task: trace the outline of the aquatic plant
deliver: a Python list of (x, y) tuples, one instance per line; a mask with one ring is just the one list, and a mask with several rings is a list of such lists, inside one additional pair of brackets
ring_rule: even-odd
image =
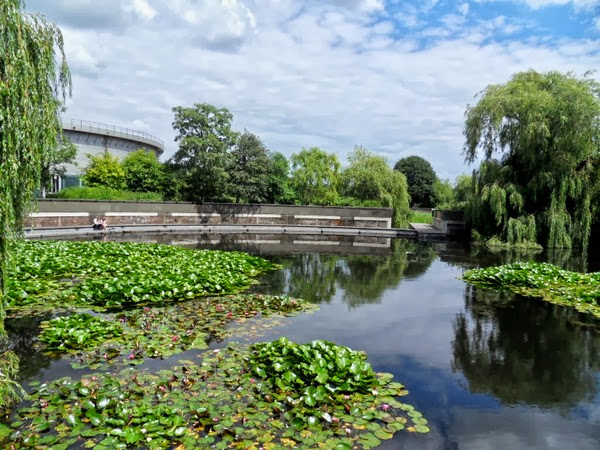
[[(148, 358), (166, 358), (191, 349), (205, 349), (210, 342), (218, 342), (234, 334), (238, 340), (245, 337), (255, 337), (278, 323), (278, 318), (316, 310), (318, 307), (300, 299), (285, 297), (255, 294), (239, 294), (199, 299), (157, 307), (146, 307), (104, 316), (107, 320), (80, 314), (43, 323), (40, 339), (44, 351), (53, 356), (69, 355), (73, 368), (99, 368), (141, 364)], [(273, 317), (265, 320), (268, 315)]]
[(40, 337), (40, 341), (44, 343), (47, 349), (54, 350), (81, 349), (93, 347), (100, 343), (119, 336), (124, 332), (120, 324), (111, 322), (88, 314), (76, 314), (68, 317), (61, 317), (40, 323), (42, 330)]
[(498, 289), (505, 289), (517, 294), (529, 297), (536, 297), (552, 303), (573, 307), (578, 311), (591, 314), (600, 318), (600, 272), (594, 273), (579, 273), (564, 270), (547, 263), (520, 262), (497, 267), (468, 270), (462, 278), (469, 283), (477, 286)]
[[(87, 375), (78, 380), (65, 378), (37, 386), (29, 397), (31, 405), (21, 408), (10, 426), (0, 425), (0, 443), (41, 447), (64, 448), (70, 445), (103, 449), (123, 447), (174, 448), (272, 448), (319, 447), (349, 449), (358, 446), (371, 449), (401, 430), (412, 432), (428, 432), (427, 420), (410, 405), (398, 402), (395, 397), (408, 394), (401, 384), (392, 382), (392, 374), (372, 373), (370, 388), (364, 392), (343, 393), (334, 389), (328, 391), (331, 398), (326, 404), (310, 405), (290, 395), (282, 398), (279, 389), (269, 389), (269, 384), (256, 376), (251, 363), (255, 350), (231, 345), (225, 349), (206, 352), (200, 365), (186, 360), (169, 370), (163, 370), (154, 375), (129, 369), (116, 375), (106, 374)], [(333, 353), (337, 348), (332, 344), (325, 344)], [(341, 355), (351, 350), (340, 347)]]
[(373, 389), (375, 382), (375, 375), (371, 365), (367, 362), (365, 354), (322, 340), (317, 340), (307, 344), (301, 345), (292, 342), (283, 337), (278, 340), (268, 343), (256, 344), (251, 347), (253, 352), (249, 362), (256, 374), (274, 384), (271, 388), (279, 387), (284, 394), (297, 389), (304, 389), (303, 401), (310, 406), (314, 406), (318, 401), (325, 401), (331, 398), (329, 394), (335, 392), (352, 393), (357, 392), (366, 393)]
[(191, 299), (195, 297), (236, 293), (246, 289), (253, 283), (253, 278), (277, 266), (264, 259), (239, 252), (232, 252), (184, 249), (180, 247), (155, 244), (99, 242), (63, 242), (39, 241), (35, 242), (21, 242), (15, 246), (15, 264), (12, 270), (6, 297), (10, 308), (24, 308), (37, 311), (52, 311), (56, 308), (81, 307), (93, 308), (98, 311), (108, 308), (117, 309), (137, 305), (154, 304)]

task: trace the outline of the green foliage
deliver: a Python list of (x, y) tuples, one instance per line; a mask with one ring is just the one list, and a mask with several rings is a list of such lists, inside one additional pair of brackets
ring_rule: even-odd
[(47, 153), (46, 158), (43, 164), (41, 174), (41, 182), (40, 182), (43, 194), (45, 194), (45, 190), (51, 186), (52, 178), (55, 176), (63, 176), (67, 168), (63, 164), (70, 164), (74, 163), (77, 153), (77, 147), (73, 144), (63, 135), (57, 145)]
[(231, 345), (224, 349), (204, 354), (201, 365), (185, 360), (168, 370), (161, 370), (155, 374), (129, 369), (116, 374), (85, 375), (80, 379), (64, 378), (37, 386), (28, 398), (32, 405), (18, 411), (18, 418), (8, 427), (0, 425), (0, 444), (59, 448), (92, 446), (99, 450), (125, 447), (172, 448), (257, 448), (261, 446), (277, 448), (307, 447), (350, 448), (357, 446), (368, 448), (379, 445), (382, 439), (390, 439), (400, 430), (428, 433), (427, 420), (410, 405), (398, 401), (394, 398), (408, 393), (402, 384), (392, 381), (392, 374), (377, 374), (368, 393), (343, 394), (332, 389), (326, 391), (332, 400), (328, 404), (310, 406), (307, 394), (269, 389), (266, 383), (258, 382), (248, 362), (251, 351), (243, 347)]
[(328, 153), (316, 147), (308, 149), (303, 149), (298, 153), (292, 155), (291, 159), (292, 165), (291, 184), (299, 200), (302, 204), (313, 205), (329, 205), (336, 204), (338, 197), (338, 192), (340, 164), (336, 154)]
[[(449, 180), (442, 180), (436, 179), (434, 183), (433, 189), (434, 195), (434, 204), (436, 208), (443, 209), (447, 208), (442, 208), (443, 205), (451, 205), (455, 204), (455, 199), (454, 190), (452, 185)], [(452, 207), (447, 209), (453, 209)]]
[(120, 324), (111, 322), (88, 314), (77, 314), (67, 317), (61, 317), (40, 323), (42, 331), (39, 337), (40, 341), (44, 343), (46, 348), (50, 350), (64, 351), (70, 349), (81, 349), (93, 347), (107, 340), (120, 336), (123, 330)]
[(129, 153), (122, 162), (122, 167), (124, 172), (127, 190), (136, 192), (159, 192), (163, 191), (166, 179), (163, 166), (159, 161), (155, 153), (142, 149)]
[(539, 298), (552, 303), (573, 307), (578, 311), (600, 317), (600, 272), (587, 274), (567, 271), (547, 263), (530, 263), (515, 263), (503, 266), (469, 270), (463, 275), (463, 279), (469, 283), (477, 286), (508, 290), (514, 293), (529, 297)]
[(430, 163), (422, 157), (414, 155), (400, 159), (395, 165), (394, 169), (404, 174), (406, 178), (408, 186), (408, 190), (411, 200), (411, 205), (416, 206), (430, 207), (434, 205), (435, 201), (435, 195), (434, 186), (437, 176)]
[[(276, 266), (265, 260), (239, 252), (192, 250), (171, 246), (152, 244), (98, 242), (66, 242), (37, 241), (19, 243), (15, 250), (16, 266), (11, 273), (12, 277), (7, 292), (7, 299), (11, 306), (36, 305), (53, 309), (57, 305), (94, 306), (98, 309), (113, 308), (152, 303), (156, 304), (189, 299), (200, 296), (234, 293), (247, 288), (252, 282), (252, 278)], [(71, 283), (70, 278), (78, 279), (78, 283)]]
[(178, 106), (171, 109), (175, 114), (173, 125), (178, 134), (175, 140), (179, 142), (179, 148), (169, 162), (171, 167), (181, 184), (180, 190), (183, 200), (198, 202), (213, 201), (221, 199), (225, 193), (229, 177), (228, 170), (230, 166), (228, 150), (235, 144), (238, 134), (231, 130), (232, 114), (225, 108), (220, 109), (212, 105), (204, 103), (198, 103), (191, 107)]
[(372, 202), (371, 206), (394, 207), (394, 226), (400, 226), (406, 224), (410, 215), (408, 191), (405, 177), (400, 173), (391, 169), (384, 158), (375, 155), (363, 147), (357, 146), (348, 158), (350, 165), (342, 173), (340, 191), (343, 195), (353, 198), (363, 205), (367, 202)]
[(301, 345), (292, 342), (284, 337), (272, 342), (255, 344), (251, 347), (252, 353), (248, 363), (256, 375), (270, 383), (272, 388), (278, 387), (284, 391), (304, 390), (303, 400), (308, 406), (314, 406), (318, 402), (329, 402), (331, 392), (347, 393), (369, 393), (376, 382), (375, 373), (363, 354), (324, 340), (317, 340), (307, 344)]
[(3, 0), (0, 4), (0, 34), (2, 43), (0, 47), (0, 283), (0, 341), (5, 334), (4, 325), (4, 305), (3, 292), (6, 284), (9, 261), (9, 248), (16, 232), (20, 231), (24, 219), (28, 212), (34, 189), (39, 185), (42, 167), (48, 159), (48, 152), (56, 147), (58, 133), (61, 128), (58, 117), (66, 92), (70, 93), (71, 81), (63, 49), (63, 40), (60, 30), (42, 17), (27, 14), (22, 11), (23, 0)]
[[(62, 320), (56, 330), (53, 321), (41, 324), (46, 328), (40, 338), (52, 355), (63, 353), (69, 354), (72, 368), (113, 369), (118, 366), (139, 365), (149, 358), (166, 358), (193, 349), (205, 350), (210, 342), (221, 341), (235, 333), (235, 339), (254, 338), (279, 323), (282, 317), (316, 310), (318, 307), (302, 300), (285, 297), (255, 294), (239, 294), (190, 300), (180, 304), (127, 310), (115, 315), (108, 315), (106, 320), (101, 318), (91, 323), (89, 329), (84, 326), (89, 320), (77, 317)], [(105, 332), (101, 327), (105, 325), (114, 328), (114, 333)], [(21, 312), (26, 312), (28, 308), (21, 308)]]
[(228, 189), (229, 194), (234, 198), (236, 203), (240, 202), (247, 203), (260, 203), (265, 202), (269, 195), (269, 178), (272, 171), (268, 151), (260, 139), (255, 135), (246, 130), (239, 138), (235, 147), (230, 154), (230, 163)]
[(296, 194), (291, 186), (290, 177), (290, 167), (287, 158), (282, 153), (276, 152), (270, 155), (270, 165), (271, 171), (269, 175), (269, 183), (267, 201), (274, 204), (292, 204), (296, 203)]
[(416, 211), (412, 210), (411, 213), (409, 220), (410, 223), (417, 223), (432, 224), (433, 222), (433, 217), (431, 212), (420, 211)]
[(105, 187), (118, 190), (124, 190), (126, 187), (126, 175), (120, 160), (115, 156), (107, 152), (103, 152), (96, 155), (87, 155), (89, 159), (89, 163), (83, 171), (82, 180), (87, 187)]
[[(592, 200), (600, 183), (600, 154), (597, 149), (600, 138), (600, 84), (589, 78), (578, 78), (571, 74), (552, 72), (543, 74), (529, 71), (516, 74), (505, 85), (491, 85), (481, 92), (477, 105), (467, 107), (464, 132), (466, 139), (464, 150), (468, 161), (473, 162), (482, 152), (483, 160), (479, 169), (474, 172), (474, 184), (469, 211), (473, 226), (485, 236), (497, 235), (503, 240), (518, 239), (534, 220), (538, 242), (548, 247), (576, 247), (587, 248), (592, 221), (595, 214), (595, 204)], [(526, 234), (533, 236), (531, 229)]]
[(99, 186), (97, 187), (74, 187), (63, 189), (53, 196), (56, 198), (73, 199), (113, 200), (138, 201), (162, 201), (163, 197), (160, 193), (152, 192), (135, 192), (119, 190), (106, 187)]
[[(19, 358), (13, 351), (5, 351), (0, 354), (0, 417), (3, 416), (9, 412), (11, 407), (15, 405), (21, 398), (24, 392), (18, 381), (19, 369)], [(0, 435), (0, 442), (1, 440), (1, 433)]]
[(453, 195), (457, 205), (465, 205), (469, 203), (471, 199), (473, 190), (473, 177), (470, 175), (461, 175), (456, 178)]

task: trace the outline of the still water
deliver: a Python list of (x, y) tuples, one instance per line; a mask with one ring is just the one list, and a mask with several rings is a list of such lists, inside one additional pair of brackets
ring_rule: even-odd
[[(600, 449), (600, 324), (567, 308), (470, 287), (458, 278), (468, 268), (529, 259), (543, 260), (547, 258), (566, 268), (594, 271), (600, 269), (595, 262), (565, 254), (526, 256), (468, 250), (454, 244), (431, 244), (408, 241), (357, 242), (347, 238), (310, 242), (292, 238), (230, 238), (201, 240), (168, 237), (180, 244), (209, 248), (234, 248), (261, 255), (282, 264), (283, 268), (264, 277), (254, 289), (259, 292), (300, 297), (320, 305), (318, 312), (289, 319), (260, 340), (269, 340), (284, 336), (297, 342), (324, 339), (366, 352), (375, 370), (393, 373), (396, 380), (405, 384), (410, 393), (406, 400), (420, 410), (430, 422), (431, 432), (426, 435), (399, 434), (380, 448), (399, 449)], [(22, 376), (26, 379), (54, 379), (70, 372), (61, 361), (50, 362), (30, 351), (36, 330), (16, 322), (8, 327), (13, 335), (21, 333)]]

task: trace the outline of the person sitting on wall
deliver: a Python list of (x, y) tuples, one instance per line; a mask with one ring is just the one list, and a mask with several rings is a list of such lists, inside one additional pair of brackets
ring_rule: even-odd
[(100, 229), (103, 230), (107, 229), (107, 222), (105, 217), (100, 220)]
[(93, 230), (100, 230), (101, 228), (101, 222), (99, 218), (97, 217), (96, 216), (93, 220)]

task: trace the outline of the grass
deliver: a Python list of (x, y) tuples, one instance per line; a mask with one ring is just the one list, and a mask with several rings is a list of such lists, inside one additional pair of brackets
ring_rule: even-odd
[(409, 219), (409, 222), (413, 223), (417, 223), (432, 224), (433, 222), (432, 212), (416, 211), (413, 210)]

